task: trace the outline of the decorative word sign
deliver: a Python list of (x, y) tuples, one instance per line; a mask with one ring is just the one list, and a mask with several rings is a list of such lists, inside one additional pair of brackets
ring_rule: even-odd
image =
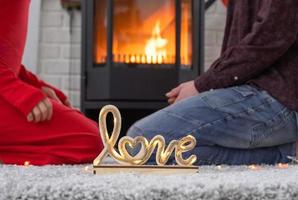
[[(120, 135), (121, 127), (121, 116), (119, 111), (116, 106), (109, 105), (102, 108), (99, 117), (99, 123), (100, 133), (104, 146), (103, 150), (93, 162), (95, 173), (105, 171), (114, 171), (119, 171), (120, 168), (125, 171), (150, 171), (158, 169), (164, 171), (168, 169), (176, 170), (181, 169), (185, 170), (190, 169), (193, 171), (199, 169), (193, 165), (197, 159), (196, 155), (192, 155), (185, 159), (183, 158), (182, 154), (191, 150), (196, 146), (196, 140), (193, 136), (189, 135), (179, 140), (172, 140), (166, 148), (165, 139), (160, 135), (155, 136), (150, 142), (145, 137), (139, 136), (134, 138), (126, 136), (120, 139), (118, 145), (118, 150), (115, 149), (116, 143)], [(112, 113), (113, 117), (114, 127), (111, 134), (108, 133), (106, 121), (108, 113)], [(103, 158), (110, 156), (116, 161), (121, 165), (102, 165)], [(157, 166), (150, 166), (144, 165), (152, 155), (156, 148), (156, 160)], [(175, 152), (175, 159), (178, 165), (179, 166), (165, 166), (173, 152)], [(139, 152), (134, 152), (137, 146), (141, 146)], [(129, 150), (134, 151), (133, 155)]]

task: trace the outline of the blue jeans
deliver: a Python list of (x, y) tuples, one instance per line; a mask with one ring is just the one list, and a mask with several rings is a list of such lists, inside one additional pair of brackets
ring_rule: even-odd
[[(273, 164), (281, 162), (285, 163), (289, 162), (288, 156), (296, 156), (296, 150), (295, 143), (298, 139), (297, 120), (297, 113), (287, 108), (270, 95), (265, 90), (260, 90), (248, 85), (242, 85), (228, 88), (209, 91), (187, 99), (167, 107), (135, 123), (129, 130), (127, 135), (134, 137), (139, 135), (144, 136), (150, 139), (159, 134), (164, 136), (167, 143), (174, 139), (179, 139), (187, 135), (192, 134), (197, 140), (197, 144), (194, 150), (189, 154), (195, 154), (198, 158), (197, 165), (226, 164), (232, 165), (253, 164)], [(154, 154), (150, 160), (152, 163), (155, 159)], [(174, 162), (173, 157), (169, 162)]]

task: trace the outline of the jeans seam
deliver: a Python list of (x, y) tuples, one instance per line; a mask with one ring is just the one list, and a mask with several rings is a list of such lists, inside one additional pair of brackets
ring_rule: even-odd
[(138, 130), (139, 131), (138, 134), (143, 136), (144, 134), (144, 130), (135, 125), (131, 125), (133, 126), (130, 128), (134, 128)]
[(249, 96), (245, 97), (240, 94), (239, 95), (239, 100), (234, 102), (230, 102), (225, 104), (219, 105), (221, 106), (215, 105), (214, 106), (211, 102), (210, 104), (210, 101), (207, 96), (203, 97), (201, 97), (201, 98), (205, 104), (213, 109), (216, 109), (225, 107), (235, 104), (242, 102), (247, 99), (248, 99)]
[[(191, 131), (191, 132), (195, 130), (201, 129), (210, 124), (211, 124), (223, 121), (228, 120), (239, 117), (239, 116), (243, 116), (242, 114), (246, 113), (249, 114), (256, 112), (258, 108), (270, 102), (266, 101), (265, 101), (260, 104), (254, 107), (249, 108), (244, 111), (237, 113), (233, 114), (221, 111), (220, 112), (224, 113), (226, 116), (220, 119), (215, 120), (207, 123), (202, 124), (199, 120), (188, 119), (182, 116), (170, 111), (164, 110), (162, 111), (168, 114), (183, 120), (190, 123), (194, 125), (203, 124), (198, 128), (196, 128)], [(217, 108), (209, 107), (212, 109), (217, 110)], [(238, 102), (240, 102), (239, 100)], [(208, 106), (210, 106), (209, 104)]]
[(237, 101), (228, 103), (218, 106), (214, 105), (211, 103), (209, 103), (208, 95), (202, 97), (203, 102), (208, 106), (209, 106), (214, 109), (216, 109), (232, 105), (238, 103), (242, 102), (254, 96), (257, 96), (257, 92), (256, 91), (252, 91), (255, 89), (248, 85), (243, 85), (246, 87), (251, 87), (246, 90), (248, 90), (247, 93), (244, 92), (235, 87), (230, 87), (230, 89), (236, 93), (239, 99)]
[[(228, 118), (230, 118), (230, 120), (236, 119), (239, 115), (240, 116), (242, 115), (240, 114), (247, 113), (247, 111), (242, 111), (244, 112), (240, 112), (233, 115), (233, 117), (229, 116), (225, 117), (221, 119), (210, 122), (203, 125), (190, 131), (190, 134), (192, 134), (197, 131), (200, 130), (209, 125), (214, 125), (215, 123), (219, 123), (226, 120)], [(268, 102), (264, 102), (260, 104), (259, 105), (252, 108), (254, 110), (262, 106)], [(249, 140), (250, 144), (252, 140), (252, 133), (250, 136), (250, 142)]]
[(170, 111), (163, 110), (163, 112), (164, 112), (170, 115), (178, 118), (185, 121), (190, 123), (194, 125), (196, 125), (201, 124), (199, 120), (188, 119), (184, 117), (182, 117), (182, 116)]
[[(227, 114), (230, 114), (220, 119), (215, 120), (207, 123), (203, 124), (200, 126), (189, 131), (189, 134), (193, 134), (194, 132), (202, 129), (207, 126), (212, 125), (216, 123), (219, 123), (226, 120), (231, 120), (235, 119), (240, 116), (244, 116), (242, 114), (246, 113), (249, 114), (256, 112), (258, 108), (270, 102), (267, 101), (265, 101), (260, 104), (254, 107), (248, 109), (244, 111), (233, 114), (229, 113)], [(167, 111), (163, 111), (171, 115), (188, 122), (194, 124), (194, 125), (198, 125), (198, 124), (193, 122), (193, 120), (188, 120), (175, 113)], [(250, 143), (252, 140), (252, 133), (250, 137)], [(212, 109), (214, 109), (213, 107)]]
[(192, 130), (192, 131), (197, 130), (199, 130), (209, 125), (227, 120), (227, 119), (232, 120), (240, 116), (244, 116), (242, 114), (246, 113), (249, 114), (253, 113), (257, 111), (256, 109), (264, 105), (265, 103), (266, 105), (266, 102), (262, 102), (262, 103), (256, 106), (251, 108), (248, 110), (246, 110), (241, 112), (230, 114), (232, 113), (226, 113), (230, 115), (228, 115), (220, 119), (215, 120), (204, 124), (197, 128)]
[(284, 123), (280, 124), (279, 125), (272, 128), (268, 132), (264, 132), (261, 137), (258, 138), (259, 141), (258, 142), (254, 141), (253, 136), (256, 135), (254, 129), (259, 126), (260, 126), (260, 123), (259, 123), (252, 127), (251, 132), (251, 137), (252, 135), (251, 142), (251, 147), (253, 147), (257, 145), (263, 141), (266, 138), (271, 135), (272, 131), (273, 133), (274, 129), (277, 129), (286, 126), (288, 123), (289, 116), (291, 112), (290, 110), (289, 113), (287, 108), (284, 108), (279, 112), (274, 115), (271, 119), (265, 121), (264, 123), (267, 124), (275, 118), (279, 116), (279, 115), (283, 115), (281, 117)]

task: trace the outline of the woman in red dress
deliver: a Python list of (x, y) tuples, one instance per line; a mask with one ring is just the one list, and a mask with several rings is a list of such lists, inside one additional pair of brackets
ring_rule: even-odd
[(0, 160), (6, 164), (23, 164), (27, 161), (34, 165), (57, 164), (72, 164), (90, 162), (99, 154), (102, 149), (102, 144), (100, 140), (98, 128), (96, 123), (88, 119), (78, 111), (72, 108), (67, 97), (61, 91), (46, 83), (40, 80), (33, 74), (25, 69), (21, 63), (25, 44), (27, 30), (28, 16), (30, 0), (0, 0), (0, 107)]

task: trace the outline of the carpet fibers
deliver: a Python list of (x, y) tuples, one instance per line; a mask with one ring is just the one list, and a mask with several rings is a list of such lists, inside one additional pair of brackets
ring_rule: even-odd
[(117, 200), (140, 199), (202, 199), (210, 200), (225, 199), (238, 200), (247, 199), (251, 200), (256, 199), (298, 199), (298, 166), (294, 165), (290, 165), (287, 169), (281, 169), (271, 166), (264, 166), (259, 169), (252, 170), (245, 166), (235, 167), (222, 166), (220, 170), (219, 167), (201, 167), (199, 174), (192, 174), (184, 175), (180, 174), (164, 176), (158, 175), (149, 175), (129, 173), (124, 173), (105, 175), (93, 175), (91, 171), (88, 172), (83, 169), (87, 166), (67, 166), (23, 167), (0, 165), (0, 200), (21, 199), (41, 199), (48, 200), (89, 199), (108, 200), (113, 199)]

